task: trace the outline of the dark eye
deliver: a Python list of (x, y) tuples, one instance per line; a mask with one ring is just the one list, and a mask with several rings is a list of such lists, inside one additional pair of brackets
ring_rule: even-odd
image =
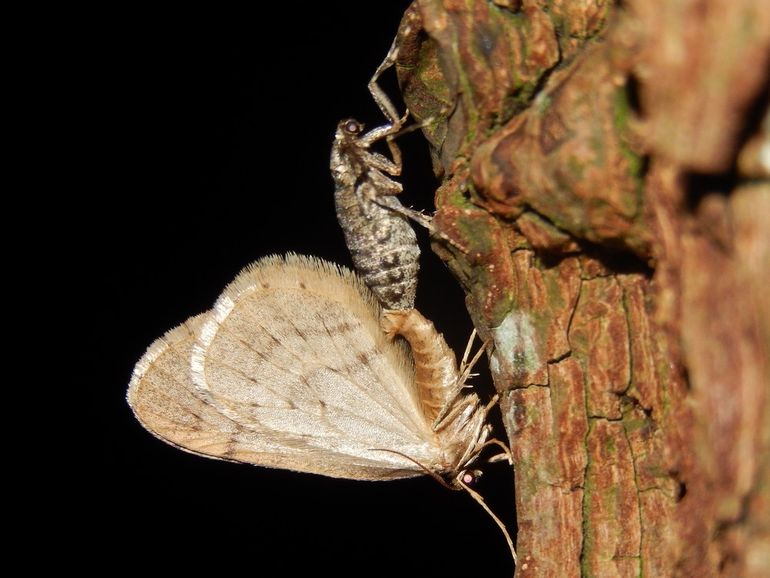
[(354, 135), (360, 133), (364, 126), (357, 121), (353, 119), (348, 119), (344, 124), (344, 130), (348, 133)]

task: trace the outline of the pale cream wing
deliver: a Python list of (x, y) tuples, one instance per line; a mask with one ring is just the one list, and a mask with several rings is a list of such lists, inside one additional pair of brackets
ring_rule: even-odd
[(237, 459), (238, 442), (242, 428), (199, 397), (191, 380), (189, 363), (192, 349), (196, 336), (208, 314), (203, 314), (189, 319), (154, 342), (136, 365), (128, 388), (127, 401), (140, 423), (149, 431), (161, 439), (183, 450), (202, 455), (225, 459)]
[(387, 477), (418, 475), (423, 472), (415, 463), (394, 452), (399, 452), (429, 468), (441, 462), (441, 451), (434, 433), (422, 414), (415, 390), (413, 370), (405, 349), (389, 342), (379, 327), (379, 308), (369, 290), (351, 273), (314, 258), (290, 256), (266, 258), (245, 269), (223, 293), (202, 329), (192, 355), (192, 378), (200, 397), (251, 432), (260, 433), (273, 454), (282, 458), (279, 467), (351, 478), (381, 479), (383, 468), (392, 470)]
[(200, 397), (191, 379), (190, 358), (197, 335), (209, 313), (189, 319), (154, 342), (136, 366), (128, 389), (127, 400), (139, 422), (156, 437), (184, 451), (212, 458), (356, 479), (390, 479), (415, 476), (423, 473), (411, 463), (396, 463), (388, 453), (373, 453), (373, 460), (362, 456), (351, 462), (350, 456), (316, 448), (302, 440), (294, 446), (284, 437), (275, 438), (270, 432), (252, 430), (222, 414), (218, 409)]

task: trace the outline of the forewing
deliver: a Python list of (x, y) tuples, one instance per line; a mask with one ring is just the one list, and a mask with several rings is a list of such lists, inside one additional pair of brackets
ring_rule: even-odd
[(182, 449), (216, 458), (355, 479), (386, 479), (414, 476), (424, 472), (414, 461), (429, 467), (439, 461), (440, 453), (434, 435), (421, 415), (414, 390), (413, 373), (406, 351), (388, 342), (377, 325), (378, 311), (370, 294), (352, 275), (315, 259), (293, 257), (264, 259), (247, 269), (226, 289), (213, 311), (192, 319), (157, 341), (137, 364), (127, 397), (140, 422), (157, 436)]
[(378, 310), (373, 298), (356, 278), (318, 260), (295, 258), (262, 260), (246, 270), (222, 294), (193, 351), (193, 379), (200, 395), (230, 418), (288, 448), (300, 447), (320, 458), (314, 463), (308, 463), (305, 455), (287, 453), (282, 467), (318, 472), (327, 456), (344, 456), (343, 477), (361, 477), (362, 459), (419, 471), (416, 465), (398, 454), (404, 454), (430, 467), (440, 454), (433, 434), (421, 413), (414, 390), (413, 371), (404, 350), (390, 343), (378, 327)]

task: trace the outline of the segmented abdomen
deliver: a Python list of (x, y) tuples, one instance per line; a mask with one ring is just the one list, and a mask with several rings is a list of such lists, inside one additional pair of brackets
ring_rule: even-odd
[(432, 323), (415, 309), (408, 311), (384, 311), (381, 318), (381, 327), (390, 338), (401, 335), (408, 341), (411, 347), (415, 368), (415, 383), (425, 417), (436, 427), (441, 419), (450, 413), (452, 405), (456, 403), (464, 404), (468, 397), (459, 395), (462, 387), (454, 353)]
[[(358, 195), (355, 187), (337, 188), (335, 192), (336, 213), (357, 271), (385, 308), (402, 310), (414, 308), (420, 252), (415, 232), (406, 218), (370, 199), (363, 187), (372, 187), (368, 182), (359, 184)], [(384, 204), (399, 203), (398, 199), (391, 195), (379, 195), (378, 200)]]

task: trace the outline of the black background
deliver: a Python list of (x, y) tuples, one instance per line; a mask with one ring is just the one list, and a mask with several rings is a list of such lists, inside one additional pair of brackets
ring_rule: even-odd
[[(79, 324), (86, 333), (78, 362), (91, 403), (97, 468), (86, 500), (92, 532), (82, 545), (82, 555), (110, 554), (113, 566), (125, 564), (179, 570), (207, 565), (257, 576), (278, 576), (323, 571), (340, 576), (382, 575), (407, 576), (511, 575), (512, 567), (507, 547), (494, 522), (464, 493), (450, 492), (428, 478), (378, 483), (356, 482), (209, 460), (179, 451), (153, 438), (134, 419), (123, 397), (134, 364), (153, 340), (190, 316), (209, 309), (224, 286), (249, 262), (271, 253), (309, 253), (350, 267), (350, 259), (335, 217), (328, 156), (337, 120), (353, 115), (371, 128), (384, 120), (367, 91), (367, 81), (388, 50), (407, 2), (396, 2), (329, 2), (260, 7), (260, 14), (129, 14), (117, 18), (115, 38), (107, 26), (91, 50), (114, 47), (95, 57), (84, 105), (96, 125), (90, 165), (97, 165), (96, 196), (73, 194), (66, 200), (74, 215), (64, 236), (75, 242), (71, 282), (82, 287)], [(417, 231), (424, 251), (417, 307), (436, 324), (460, 354), (471, 329), (460, 289), (428, 245), (426, 232)], [(430, 211), (435, 187), (426, 146), (417, 132), (403, 138), (405, 204)], [(513, 531), (511, 468), (492, 464), (478, 489)], [(383, 83), (391, 96), (397, 94), (392, 70)], [(489, 377), (485, 373), (474, 382), (489, 391)]]

